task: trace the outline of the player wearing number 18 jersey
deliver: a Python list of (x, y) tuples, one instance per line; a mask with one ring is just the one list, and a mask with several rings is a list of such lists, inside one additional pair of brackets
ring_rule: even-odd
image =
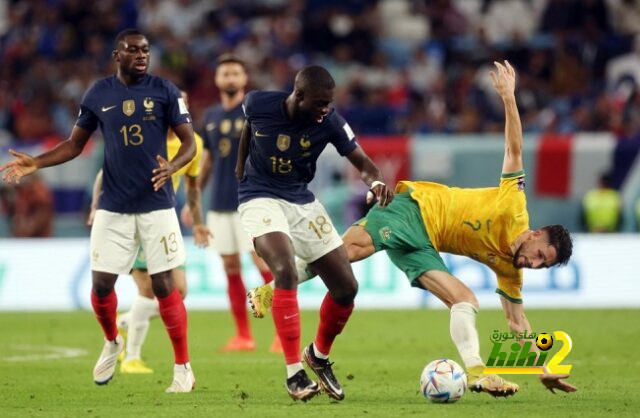
[[(103, 189), (91, 231), (92, 306), (105, 335), (105, 344), (93, 372), (94, 382), (100, 385), (105, 384), (114, 376), (117, 357), (123, 348), (122, 337), (118, 335), (116, 323), (117, 298), (113, 287), (119, 274), (128, 274), (141, 244), (145, 248), (153, 290), (159, 302), (161, 316), (172, 341), (175, 356), (174, 379), (167, 392), (189, 392), (196, 383), (189, 364), (186, 333), (186, 313), (182, 299), (172, 285), (170, 270), (184, 263), (185, 251), (177, 217), (173, 208), (175, 199), (170, 177), (195, 156), (195, 147), (191, 118), (177, 88), (168, 81), (146, 74), (149, 62), (150, 50), (147, 38), (135, 29), (120, 32), (116, 39), (113, 57), (117, 67), (116, 75), (96, 82), (83, 99), (78, 119), (70, 137), (52, 150), (36, 157), (12, 151), (16, 159), (3, 167), (5, 181), (15, 181), (42, 168), (63, 163), (79, 155), (93, 132), (99, 127), (103, 134), (105, 146)], [(166, 135), (170, 126), (182, 143), (173, 160), (167, 161)]]
[(392, 193), (384, 184), (379, 170), (359, 147), (349, 126), (340, 115), (328, 107), (333, 100), (334, 80), (324, 68), (310, 65), (297, 74), (293, 93), (273, 92), (253, 92), (248, 94), (244, 102), (246, 121), (242, 133), (236, 173), (242, 179), (239, 185), (239, 210), (243, 226), (253, 240), (257, 254), (266, 261), (275, 277), (275, 289), (273, 299), (273, 318), (284, 352), (287, 371), (287, 390), (292, 399), (307, 400), (319, 392), (319, 386), (309, 379), (301, 364), (300, 345), (300, 317), (297, 299), (297, 276), (294, 259), (294, 254), (307, 262), (316, 269), (329, 290), (320, 308), (320, 322), (315, 341), (304, 349), (304, 359), (320, 380), (320, 386), (333, 398), (339, 400), (344, 398), (343, 390), (334, 375), (328, 357), (334, 339), (343, 329), (352, 311), (357, 285), (348, 261), (346, 251), (325, 210), (306, 186), (314, 176), (317, 158), (329, 142), (361, 172), (363, 180), (373, 188), (383, 206), (392, 199)]
[[(495, 396), (508, 396), (518, 392), (519, 386), (493, 374), (484, 374), (484, 364), (480, 356), (479, 340), (476, 325), (478, 303), (472, 291), (461, 281), (450, 273), (439, 254), (440, 251), (467, 256), (485, 264), (497, 274), (497, 290), (510, 328), (518, 333), (533, 329), (524, 312), (521, 291), (523, 280), (523, 268), (546, 268), (567, 263), (572, 253), (572, 243), (568, 231), (560, 225), (551, 225), (535, 230), (530, 230), (525, 194), (525, 186), (522, 156), (522, 136), (520, 120), (515, 100), (515, 70), (505, 61), (505, 65), (496, 62), (497, 73), (491, 73), (496, 90), (503, 100), (506, 115), (505, 128), (505, 154), (499, 187), (470, 189), (457, 188), (429, 182), (400, 181), (396, 188), (397, 196), (387, 208), (373, 207), (363, 219), (348, 229), (343, 237), (351, 262), (358, 261), (384, 249), (393, 263), (406, 274), (412, 285), (429, 291), (450, 307), (450, 334), (467, 369), (469, 386), (472, 391), (483, 391)], [(576, 391), (575, 387), (564, 381), (569, 375), (546, 373), (540, 376), (541, 381), (549, 390)], [(254, 309), (264, 310), (270, 290), (267, 285), (251, 292)], [(313, 275), (313, 266), (308, 267), (299, 261), (299, 277), (307, 279)]]

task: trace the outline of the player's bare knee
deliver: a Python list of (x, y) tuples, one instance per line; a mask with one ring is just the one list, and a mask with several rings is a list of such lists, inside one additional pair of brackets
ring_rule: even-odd
[(92, 289), (95, 294), (99, 297), (103, 297), (109, 294), (113, 291), (117, 275), (107, 273), (97, 272), (94, 271), (92, 274)]
[(298, 280), (297, 273), (295, 266), (293, 263), (286, 261), (277, 261), (271, 264), (271, 269), (275, 279), (276, 288), (292, 289), (296, 288)]
[(140, 295), (149, 298), (153, 298), (154, 294), (152, 286), (152, 281), (147, 278), (146, 280), (142, 281), (137, 281), (138, 289)]
[(452, 297), (450, 301), (449, 308), (454, 305), (460, 303), (469, 303), (473, 305), (478, 311), (479, 307), (479, 304), (474, 294), (468, 288), (464, 290), (457, 293)]
[(358, 282), (353, 278), (352, 280), (346, 281), (340, 285), (340, 287), (330, 290), (331, 297), (333, 298), (335, 302), (341, 305), (348, 305), (353, 303), (358, 291)]
[(152, 287), (154, 295), (159, 298), (167, 297), (173, 289), (172, 279), (170, 271), (166, 271), (155, 274), (151, 276)]
[(241, 267), (240, 258), (239, 254), (234, 254), (230, 255), (222, 255), (223, 267), (226, 274), (236, 274), (241, 271)]

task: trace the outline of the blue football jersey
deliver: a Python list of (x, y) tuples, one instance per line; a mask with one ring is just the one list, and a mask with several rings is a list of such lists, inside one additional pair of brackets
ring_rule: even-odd
[(210, 151), (212, 159), (212, 189), (210, 210), (217, 211), (236, 211), (238, 206), (238, 184), (235, 174), (235, 170), (240, 136), (245, 120), (241, 104), (226, 112), (220, 104), (209, 109), (205, 114), (203, 134), (206, 149)]
[(191, 118), (179, 91), (171, 82), (155, 76), (146, 75), (136, 83), (127, 86), (113, 76), (97, 81), (86, 93), (82, 101), (77, 122), (78, 126), (93, 132), (99, 127), (104, 138), (103, 189), (98, 208), (120, 213), (141, 213), (170, 208), (175, 206), (175, 197), (171, 181), (167, 181), (163, 188), (155, 192), (152, 183), (152, 170), (158, 167), (156, 155), (167, 158), (167, 129), (184, 123), (191, 123)]
[(248, 94), (244, 102), (245, 115), (251, 126), (251, 139), (247, 161), (245, 167), (245, 176), (239, 185), (239, 203), (258, 197), (267, 197), (284, 199), (290, 202), (302, 204), (311, 202), (316, 198), (308, 188), (308, 183), (314, 178), (317, 159), (328, 143), (332, 143), (341, 156), (346, 156), (358, 147), (354, 134), (346, 121), (333, 108), (320, 124), (314, 121), (292, 121), (286, 112), (285, 100), (290, 93), (278, 92), (255, 91)]

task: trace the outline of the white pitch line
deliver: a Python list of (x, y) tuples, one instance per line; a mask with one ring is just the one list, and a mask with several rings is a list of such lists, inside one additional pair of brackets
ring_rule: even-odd
[(29, 345), (12, 345), (11, 348), (17, 351), (36, 351), (41, 353), (36, 354), (14, 355), (16, 356), (3, 357), (3, 361), (14, 362), (26, 362), (31, 361), (54, 360), (68, 358), (80, 357), (86, 355), (87, 351), (83, 349), (71, 347), (41, 346)]

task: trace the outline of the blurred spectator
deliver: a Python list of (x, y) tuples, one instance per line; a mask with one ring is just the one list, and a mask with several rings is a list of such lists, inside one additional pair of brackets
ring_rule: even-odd
[(610, 11), (610, 23), (616, 31), (624, 35), (628, 35), (640, 33), (640, 0), (607, 0), (607, 4)]
[(634, 38), (632, 51), (626, 54), (620, 56), (610, 61), (607, 67), (607, 80), (610, 86), (615, 86), (624, 78), (630, 78), (638, 85), (640, 85), (640, 32)]
[(494, 132), (501, 114), (485, 68), (494, 60), (508, 59), (517, 67), (521, 79), (518, 97), (525, 132), (611, 129), (617, 135), (629, 136), (637, 133), (632, 106), (640, 74), (640, 0), (437, 0), (426, 2), (411, 0), (301, 0), (289, 1), (275, 0), (230, 2), (201, 0), (105, 0), (95, 3), (78, 0), (26, 1), (0, 2), (0, 140), (41, 140), (45, 137), (66, 137), (83, 92), (96, 79), (111, 73), (113, 35), (126, 26), (135, 25), (147, 32), (154, 45), (151, 64), (154, 73), (169, 78), (190, 92), (194, 122), (199, 125), (204, 110), (217, 95), (212, 80), (214, 58), (223, 52), (233, 52), (245, 60), (254, 75), (251, 88), (286, 90), (294, 72), (312, 61), (328, 66), (338, 83), (336, 105), (343, 113), (358, 112), (362, 127), (369, 133), (460, 132)]
[(597, 233), (615, 232), (620, 229), (622, 216), (621, 211), (622, 203), (620, 193), (611, 187), (611, 177), (607, 173), (600, 176), (598, 188), (590, 191), (584, 196), (583, 203), (583, 216), (585, 227), (588, 232)]
[(23, 178), (19, 184), (12, 186), (0, 182), (0, 196), (3, 212), (5, 212), (9, 221), (11, 233), (14, 237), (22, 238), (43, 237), (52, 236), (53, 214), (53, 199), (50, 190), (38, 175), (34, 174)]

